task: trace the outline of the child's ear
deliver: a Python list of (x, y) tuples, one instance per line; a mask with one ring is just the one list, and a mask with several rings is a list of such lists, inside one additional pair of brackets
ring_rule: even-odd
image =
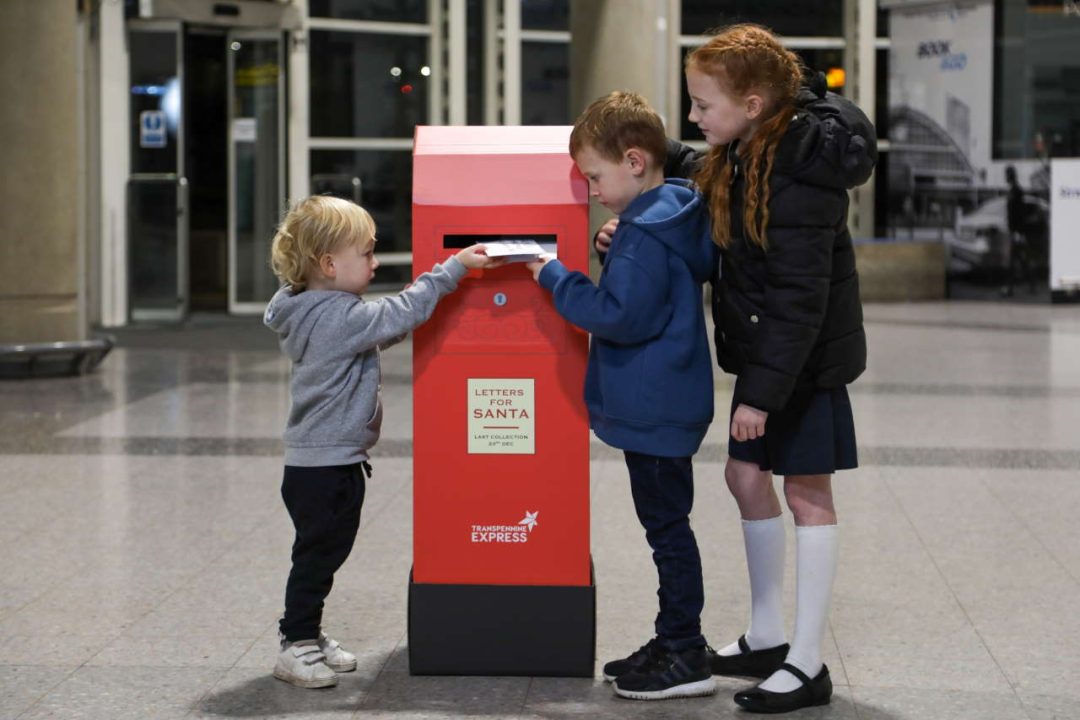
[(319, 259), (319, 268), (321, 273), (328, 278), (332, 278), (336, 275), (336, 270), (332, 256), (330, 253), (324, 253)]
[(644, 152), (637, 148), (629, 148), (625, 153), (624, 157), (627, 161), (632, 172), (636, 175), (643, 174), (647, 166), (647, 158)]
[(760, 116), (764, 109), (764, 100), (760, 95), (754, 94), (749, 94), (745, 100), (745, 108), (747, 119), (754, 120), (759, 116)]

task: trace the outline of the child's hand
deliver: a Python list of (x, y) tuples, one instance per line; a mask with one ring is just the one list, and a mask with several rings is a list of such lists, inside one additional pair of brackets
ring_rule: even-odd
[(739, 404), (733, 414), (730, 433), (735, 440), (740, 442), (764, 436), (768, 412), (760, 410), (744, 404)]
[(543, 254), (535, 261), (526, 263), (526, 267), (532, 272), (534, 280), (538, 281), (539, 275), (545, 265), (557, 256), (550, 254)]
[(498, 267), (505, 264), (505, 260), (489, 258), (486, 254), (486, 247), (482, 244), (475, 244), (458, 252), (455, 257), (468, 269), (485, 269)]
[(598, 253), (606, 254), (609, 251), (613, 235), (618, 225), (618, 218), (612, 218), (606, 222), (598, 231), (595, 237), (595, 247)]

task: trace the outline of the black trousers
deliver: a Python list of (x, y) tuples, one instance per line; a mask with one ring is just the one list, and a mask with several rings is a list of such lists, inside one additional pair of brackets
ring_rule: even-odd
[(350, 554), (357, 533), (366, 486), (365, 475), (370, 478), (371, 468), (365, 461), (354, 465), (318, 467), (285, 466), (281, 493), (296, 531), (292, 552), (292, 566), (285, 591), (285, 611), (279, 625), (280, 631), (288, 642), (317, 638), (321, 627), (322, 608), (333, 584), (334, 574)]

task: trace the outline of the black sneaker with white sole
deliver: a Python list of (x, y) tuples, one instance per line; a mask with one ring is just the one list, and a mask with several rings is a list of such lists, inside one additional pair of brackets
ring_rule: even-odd
[(619, 677), (639, 668), (663, 655), (664, 651), (660, 644), (660, 639), (656, 636), (625, 658), (607, 662), (603, 668), (603, 677), (605, 681), (612, 682)]
[(705, 646), (677, 651), (667, 651), (663, 655), (635, 670), (616, 678), (613, 685), (617, 695), (628, 699), (651, 700), (705, 696), (715, 693), (717, 687), (711, 671)]

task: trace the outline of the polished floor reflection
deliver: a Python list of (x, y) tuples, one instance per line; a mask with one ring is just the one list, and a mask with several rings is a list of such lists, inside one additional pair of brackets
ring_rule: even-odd
[[(725, 677), (713, 698), (652, 703), (618, 700), (600, 679), (410, 677), (406, 669), (405, 592), (411, 552), (411, 349), (407, 342), (384, 355), (385, 422), (356, 548), (337, 579), (326, 610), (325, 627), (360, 657), (360, 667), (328, 691), (298, 690), (270, 677), (292, 530), (280, 498), (280, 431), (288, 405), (287, 366), (257, 320), (202, 317), (182, 329), (133, 329), (120, 332), (120, 345), (94, 374), (83, 378), (0, 382), (0, 718), (564, 718), (739, 718), (730, 695), (746, 683)], [(836, 687), (833, 704), (794, 715), (813, 718), (1033, 720), (1080, 718), (1080, 384), (1080, 307), (951, 303), (867, 307), (871, 367), (852, 388), (863, 467), (835, 479), (841, 526), (841, 558), (826, 654)], [(655, 602), (654, 570), (632, 506), (621, 456), (594, 441), (592, 470), (593, 550), (598, 582), (598, 660), (624, 654), (648, 639)], [(726, 427), (717, 423), (698, 458), (695, 524), (706, 574), (705, 630), (712, 644), (726, 644), (746, 628), (746, 575), (737, 514), (722, 479)], [(727, 408), (731, 383), (718, 376), (717, 405)], [(790, 618), (795, 578), (789, 552), (787, 603)]]

